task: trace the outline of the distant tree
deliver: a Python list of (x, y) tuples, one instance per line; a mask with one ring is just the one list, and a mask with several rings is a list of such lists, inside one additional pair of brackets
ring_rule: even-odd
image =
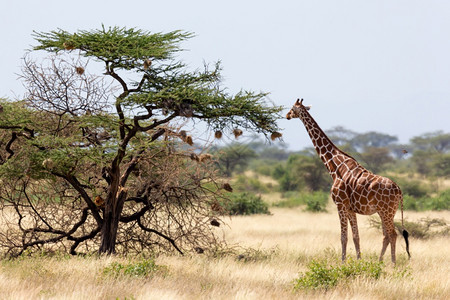
[(325, 132), (328, 136), (333, 142), (335, 144), (338, 146), (342, 146), (347, 144), (351, 144), (351, 141), (359, 134), (355, 132), (347, 129), (342, 126), (337, 126), (335, 127), (330, 129)]
[(441, 155), (436, 155), (432, 163), (433, 169), (434, 171), (435, 169), (435, 175), (444, 177), (449, 178), (450, 176), (450, 154), (443, 154)]
[(384, 169), (387, 164), (393, 162), (393, 158), (390, 155), (390, 150), (384, 147), (380, 148), (374, 147), (367, 147), (364, 152), (360, 154), (361, 160), (363, 164), (365, 164), (368, 169), (375, 173), (378, 173)]
[[(353, 156), (358, 158), (360, 152), (365, 152), (369, 148), (386, 148), (393, 149), (396, 145), (398, 138), (394, 136), (373, 131), (365, 133), (358, 133), (347, 129), (341, 126), (337, 126), (327, 131), (327, 134), (329, 134), (330, 139), (344, 151)], [(395, 154), (399, 154), (397, 149), (395, 149)], [(401, 154), (404, 148), (400, 150)]]
[(431, 153), (428, 151), (418, 150), (413, 153), (411, 160), (417, 172), (422, 175), (425, 176), (431, 175), (433, 171), (433, 166), (432, 164), (436, 153)]
[(379, 148), (386, 147), (398, 141), (397, 137), (385, 134), (371, 131), (366, 133), (356, 135), (351, 141), (352, 146), (359, 151), (364, 151), (368, 148)]
[(414, 149), (425, 151), (432, 151), (440, 153), (446, 153), (450, 152), (450, 133), (445, 133), (442, 131), (437, 131), (435, 132), (427, 133), (420, 136), (417, 136), (411, 139), (411, 144)]
[[(103, 28), (98, 30), (70, 33), (66, 31), (37, 32), (33, 35), (38, 44), (33, 50), (43, 50), (51, 54), (41, 65), (26, 57), (22, 76), (27, 90), (27, 100), (13, 103), (1, 102), (3, 108), (0, 112), (1, 204), (10, 206), (16, 213), (17, 226), (22, 232), (17, 241), (18, 253), (50, 243), (59, 243), (74, 255), (79, 245), (97, 245), (100, 253), (115, 253), (117, 241), (121, 242), (120, 251), (130, 250), (130, 242), (135, 242), (141, 249), (152, 246), (152, 234), (162, 238), (179, 250), (174, 237), (178, 237), (192, 247), (204, 228), (206, 213), (194, 222), (192, 218), (198, 210), (207, 210), (207, 190), (203, 189), (208, 171), (196, 171), (198, 164), (183, 152), (178, 152), (180, 142), (193, 145), (193, 137), (181, 127), (188, 120), (202, 121), (212, 130), (228, 133), (237, 128), (267, 135), (278, 130), (276, 120), (281, 109), (266, 102), (266, 93), (243, 91), (231, 96), (221, 85), (220, 63), (200, 71), (190, 72), (183, 63), (174, 59), (174, 55), (180, 51), (179, 43), (190, 38), (192, 34), (179, 31), (155, 34), (132, 28)], [(88, 60), (103, 64), (103, 74), (93, 75)], [(28, 203), (26, 211), (36, 222), (22, 222), (24, 203)], [(52, 223), (45, 217), (62, 217)], [(42, 205), (47, 201), (53, 201), (55, 207)], [(202, 222), (202, 226), (193, 228), (188, 226)], [(45, 214), (39, 212), (38, 208), (46, 209)], [(168, 205), (159, 207), (160, 200)], [(4, 236), (6, 243), (10, 237)]]
[(323, 162), (316, 156), (307, 156), (299, 154), (294, 154), (289, 156), (288, 160), (285, 166), (285, 171), (279, 180), (281, 188), (284, 190), (298, 190), (305, 189), (311, 191), (329, 190), (331, 187), (331, 180), (327, 172), (326, 168), (323, 168)]
[(242, 171), (248, 164), (250, 159), (256, 157), (255, 151), (251, 149), (248, 145), (244, 144), (236, 143), (231, 144), (221, 148), (213, 152), (216, 159), (218, 168), (220, 169), (225, 176), (230, 177), (234, 171), (239, 167)]

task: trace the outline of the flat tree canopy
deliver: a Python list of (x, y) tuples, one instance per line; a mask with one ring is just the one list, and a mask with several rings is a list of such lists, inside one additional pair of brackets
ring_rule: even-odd
[[(95, 248), (101, 253), (108, 253), (151, 250), (155, 248), (174, 249), (181, 253), (192, 250), (200, 252), (218, 243), (210, 224), (217, 226), (221, 210), (220, 204), (226, 194), (208, 155), (193, 151), (194, 136), (182, 129), (187, 120), (205, 123), (211, 131), (227, 134), (245, 131), (257, 132), (269, 136), (279, 130), (276, 122), (282, 108), (267, 102), (265, 92), (241, 91), (232, 95), (221, 85), (220, 62), (199, 71), (191, 71), (181, 62), (175, 59), (175, 54), (181, 51), (180, 43), (194, 36), (187, 32), (152, 33), (134, 28), (103, 27), (99, 30), (68, 32), (60, 29), (49, 32), (35, 32), (34, 37), (38, 44), (32, 49), (49, 52), (44, 60), (36, 62), (28, 54), (24, 59), (22, 78), (27, 91), (25, 99), (18, 101), (0, 100), (0, 201), (7, 230), (0, 233), (0, 250), (3, 254), (15, 255), (48, 247), (63, 249), (71, 253), (88, 252)], [(91, 62), (103, 64), (103, 71), (96, 72)]]

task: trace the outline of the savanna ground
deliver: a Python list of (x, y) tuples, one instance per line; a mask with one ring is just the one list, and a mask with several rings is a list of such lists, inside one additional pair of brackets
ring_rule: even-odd
[[(312, 260), (326, 260), (339, 267), (340, 245), (340, 230), (336, 210), (330, 202), (327, 213), (307, 213), (301, 208), (271, 208), (272, 215), (236, 216), (228, 220), (228, 227), (221, 229), (233, 251), (229, 253), (219, 253), (215, 256), (200, 254), (181, 256), (161, 255), (150, 261), (143, 258), (97, 257), (73, 257), (61, 255), (44, 255), (40, 257), (24, 257), (14, 260), (2, 260), (0, 266), (0, 299), (312, 299), (448, 299), (450, 276), (450, 247), (448, 235), (421, 240), (410, 239), (412, 259), (408, 262), (403, 239), (397, 238), (397, 267), (392, 267), (388, 250), (383, 267), (383, 275), (378, 278), (357, 275), (328, 288), (294, 290), (294, 281), (307, 271)], [(358, 216), (363, 259), (375, 261), (381, 248), (382, 234), (370, 225), (368, 216)], [(408, 212), (404, 215), (409, 222), (426, 217), (450, 220), (450, 212)], [(356, 255), (350, 236), (348, 251), (350, 259)]]

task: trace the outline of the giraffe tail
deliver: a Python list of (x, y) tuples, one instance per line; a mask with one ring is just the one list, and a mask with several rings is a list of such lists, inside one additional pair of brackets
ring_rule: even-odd
[(405, 240), (406, 245), (406, 249), (408, 256), (409, 260), (411, 257), (409, 250), (409, 238), (408, 240), (409, 235), (408, 230), (407, 232), (404, 228), (402, 233)]
[(406, 250), (408, 255), (408, 259), (412, 258), (411, 257), (409, 250), (409, 238), (408, 240), (409, 234), (407, 230), (406, 230), (404, 226), (403, 209), (403, 195), (401, 198), (401, 210), (402, 228), (402, 234), (405, 240), (406, 246)]

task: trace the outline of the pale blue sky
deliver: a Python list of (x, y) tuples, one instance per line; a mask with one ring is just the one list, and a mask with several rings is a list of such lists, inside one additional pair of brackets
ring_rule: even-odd
[[(450, 132), (450, 2), (433, 0), (421, 1), (406, 0), (348, 1), (281, 1), (157, 1), (86, 1), (66, 2), (46, 0), (42, 1), (3, 1), (0, 16), (0, 34), (2, 45), (0, 60), (1, 97), (13, 97), (24, 93), (15, 73), (20, 73), (21, 58), (34, 42), (31, 36), (33, 30), (46, 31), (62, 28), (69, 31), (95, 29), (102, 25), (135, 27), (154, 32), (165, 32), (178, 29), (194, 32), (197, 36), (182, 45), (187, 51), (180, 56), (195, 69), (201, 67), (204, 61), (212, 63), (220, 59), (223, 64), (224, 85), (234, 92), (242, 88), (270, 92), (270, 99), (279, 105), (290, 107), (297, 98), (305, 98), (305, 103), (313, 105), (311, 113), (325, 131), (339, 125), (358, 132), (376, 131), (397, 136), (402, 143), (422, 133), (439, 130)], [(292, 150), (299, 150), (312, 144), (299, 120), (288, 121), (281, 119), (280, 124), (284, 129), (284, 140)]]

